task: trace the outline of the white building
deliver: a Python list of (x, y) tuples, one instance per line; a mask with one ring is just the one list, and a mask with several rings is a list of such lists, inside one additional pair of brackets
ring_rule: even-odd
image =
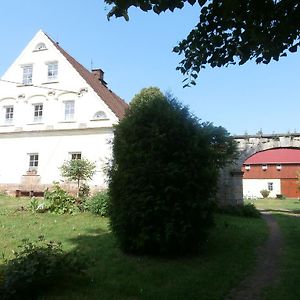
[(124, 115), (127, 104), (108, 88), (103, 78), (103, 71), (99, 69), (90, 72), (67, 53), (55, 42), (43, 32), (39, 31), (9, 68), (0, 80), (0, 189), (12, 192), (18, 189), (42, 191), (54, 181), (62, 180), (59, 169), (64, 161), (73, 158), (83, 157), (96, 162), (97, 171), (89, 185), (100, 189), (105, 187), (105, 176), (103, 169), (111, 154), (111, 142), (113, 135), (113, 127)]

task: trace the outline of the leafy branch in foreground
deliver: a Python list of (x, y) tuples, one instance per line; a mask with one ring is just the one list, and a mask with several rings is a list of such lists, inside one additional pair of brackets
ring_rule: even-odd
[(158, 14), (168, 10), (182, 9), (187, 4), (194, 5), (197, 1), (199, 12), (199, 21), (186, 38), (181, 41), (172, 51), (184, 56), (177, 69), (187, 76), (185, 80), (188, 83), (184, 86), (195, 85), (199, 72), (208, 65), (212, 67), (220, 67), (238, 63), (240, 66), (253, 58), (258, 63), (268, 64), (272, 60), (278, 60), (289, 52), (293, 53), (297, 51), (300, 45), (300, 7), (299, 0), (184, 0), (104, 0), (113, 7), (108, 14), (108, 17), (123, 17), (128, 20), (128, 11), (130, 7), (136, 7), (146, 12), (152, 11)]

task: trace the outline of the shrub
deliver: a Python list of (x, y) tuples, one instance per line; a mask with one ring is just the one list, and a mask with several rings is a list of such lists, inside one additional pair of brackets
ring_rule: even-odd
[(269, 190), (264, 189), (260, 191), (260, 192), (263, 197), (263, 198), (267, 198), (269, 196), (270, 192)]
[(115, 128), (113, 148), (113, 159), (109, 172), (109, 192), (111, 202), (109, 212), (112, 230), (116, 236), (120, 246), (126, 252), (146, 254), (176, 254), (197, 250), (199, 245), (205, 242), (208, 230), (213, 224), (213, 199), (215, 195), (219, 168), (223, 166), (233, 155), (235, 151), (235, 145), (226, 130), (221, 127), (215, 127), (210, 123), (199, 123), (198, 119), (190, 114), (187, 108), (182, 106), (169, 95), (165, 96), (156, 88), (144, 90), (133, 99), (133, 103), (125, 116)]
[(219, 212), (222, 213), (236, 216), (247, 217), (257, 218), (260, 217), (260, 213), (252, 203), (247, 203), (249, 204), (233, 205), (229, 205), (219, 208)]
[(72, 274), (81, 274), (87, 265), (82, 258), (80, 259), (75, 253), (69, 254), (65, 254), (63, 251), (60, 243), (53, 241), (45, 241), (43, 237), (40, 237), (38, 241), (31, 242), (28, 240), (23, 240), (23, 244), (19, 246), (20, 250), (18, 252), (14, 252), (14, 258), (5, 262), (1, 283), (0, 294), (0, 298), (4, 300), (15, 299), (36, 299), (48, 289), (61, 282), (61, 280), (65, 280), (66, 276), (72, 276)]
[(108, 191), (100, 191), (102, 192), (98, 192), (92, 197), (88, 200), (86, 202), (86, 209), (91, 212), (95, 214), (97, 214), (104, 217), (107, 217), (108, 215), (109, 196), (107, 192)]
[(49, 203), (48, 206), (49, 211), (52, 213), (58, 214), (71, 213), (78, 211), (78, 207), (77, 207), (75, 198), (70, 195), (64, 190), (60, 187), (58, 183), (54, 183), (54, 187), (50, 190), (46, 190), (44, 194), (44, 196), (45, 200)]
[(78, 193), (79, 198), (83, 199), (88, 197), (90, 194), (90, 189), (89, 185), (88, 185), (84, 183), (82, 183), (79, 188), (79, 195)]

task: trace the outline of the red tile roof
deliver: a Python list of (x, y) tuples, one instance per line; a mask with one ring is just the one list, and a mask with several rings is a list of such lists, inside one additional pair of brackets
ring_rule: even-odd
[(272, 149), (259, 152), (249, 157), (244, 163), (249, 165), (254, 164), (300, 164), (300, 149), (290, 148), (278, 148), (276, 149)]
[(121, 119), (124, 117), (126, 109), (128, 108), (128, 104), (122, 99), (109, 89), (89, 71), (82, 65), (78, 62), (62, 48), (50, 37), (46, 33), (46, 35), (53, 44), (62, 54), (87, 83), (90, 85), (97, 94), (105, 103), (118, 118)]

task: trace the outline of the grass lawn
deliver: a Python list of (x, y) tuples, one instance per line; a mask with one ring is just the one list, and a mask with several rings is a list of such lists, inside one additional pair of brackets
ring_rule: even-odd
[(263, 242), (267, 235), (266, 225), (263, 220), (220, 215), (216, 215), (216, 225), (209, 236), (207, 245), (203, 248), (201, 254), (191, 257), (169, 259), (142, 257), (124, 255), (116, 246), (115, 240), (108, 228), (108, 220), (86, 213), (59, 216), (50, 214), (34, 214), (27, 211), (16, 211), (17, 206), (26, 204), (26, 200), (0, 198), (0, 249), (8, 258), (23, 238), (37, 239), (42, 234), (48, 240), (62, 241), (65, 251), (78, 251), (92, 260), (88, 273), (88, 279), (78, 282), (65, 282), (46, 295), (45, 299), (102, 299), (106, 300), (123, 299), (161, 299), (172, 300), (189, 299), (216, 300), (223, 299), (230, 289), (237, 285), (252, 268), (255, 264), (255, 249)]
[(300, 213), (300, 201), (297, 199), (287, 199), (289, 198), (284, 199), (280, 199), (264, 198), (266, 199), (246, 200), (245, 199), (245, 203), (252, 203), (259, 209), (281, 211), (290, 210), (296, 213)]

